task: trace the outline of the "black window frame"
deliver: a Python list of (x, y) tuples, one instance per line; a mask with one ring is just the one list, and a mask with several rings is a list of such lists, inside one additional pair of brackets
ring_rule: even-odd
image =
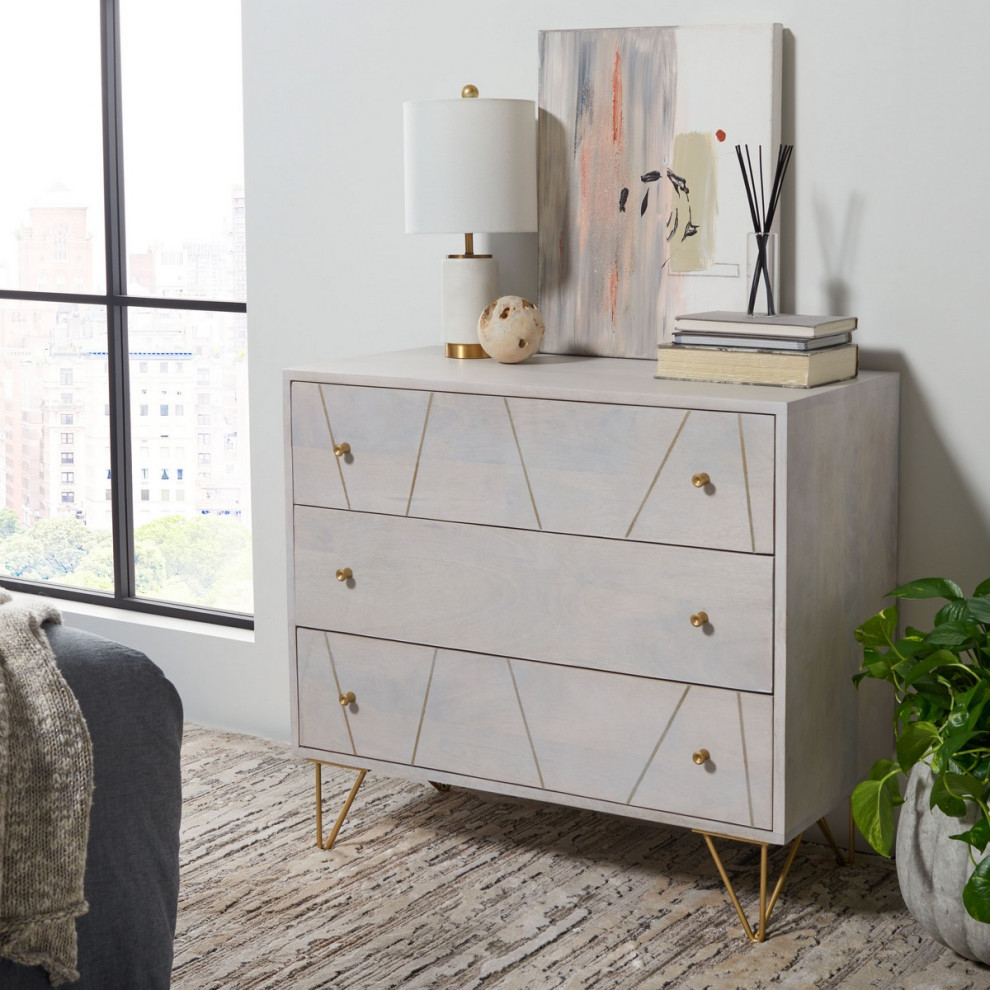
[(134, 561), (134, 499), (137, 493), (131, 473), (128, 311), (132, 308), (176, 309), (247, 314), (247, 302), (135, 296), (127, 294), (120, 29), (119, 0), (92, 0), (100, 6), (103, 142), (105, 254), (106, 280), (104, 293), (32, 291), (0, 288), (0, 299), (102, 306), (106, 313), (110, 410), (110, 455), (114, 589), (112, 593), (55, 585), (0, 575), (5, 587), (17, 591), (141, 612), (249, 629), (255, 627), (253, 614), (226, 611), (137, 597)]

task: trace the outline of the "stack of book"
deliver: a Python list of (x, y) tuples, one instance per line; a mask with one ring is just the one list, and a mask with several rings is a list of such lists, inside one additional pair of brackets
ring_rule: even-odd
[(850, 341), (858, 322), (855, 317), (809, 316), (787, 314), (771, 316), (729, 312), (707, 312), (676, 317), (672, 343), (658, 346), (657, 377), (682, 380), (774, 385), (809, 388), (856, 377), (858, 369), (858, 347)]

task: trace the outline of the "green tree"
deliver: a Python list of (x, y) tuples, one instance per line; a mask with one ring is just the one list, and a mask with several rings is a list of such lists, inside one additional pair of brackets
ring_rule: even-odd
[(136, 561), (139, 593), (210, 608), (220, 608), (245, 611), (250, 610), (250, 591), (244, 591), (245, 580), (250, 581), (250, 532), (236, 520), (213, 516), (189, 518), (173, 515), (145, 523), (135, 533)]
[(69, 583), (67, 579), (99, 541), (99, 536), (77, 519), (61, 518), (40, 521), (28, 530), (13, 535), (0, 544), (0, 569), (11, 576), (34, 580)]
[(96, 531), (93, 544), (86, 556), (82, 558), (73, 573), (67, 578), (66, 583), (91, 590), (114, 591), (114, 578), (112, 540), (110, 533), (105, 531)]
[(0, 540), (13, 535), (21, 530), (21, 524), (14, 510), (8, 508), (0, 509)]

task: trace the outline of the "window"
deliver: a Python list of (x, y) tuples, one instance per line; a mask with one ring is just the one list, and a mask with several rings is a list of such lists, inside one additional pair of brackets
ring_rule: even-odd
[[(223, 488), (195, 481), (196, 427), (180, 399), (201, 389), (231, 432), (247, 436), (245, 236), (240, 77), (240, 0), (169, 0), (167, 6), (142, 0), (50, 0), (5, 6), (0, 41), (0, 91), (19, 95), (4, 104), (4, 132), (16, 154), (0, 156), (0, 351), (15, 365), (4, 379), (0, 421), (0, 580), (22, 590), (246, 626), (251, 625), (250, 494), (247, 450), (225, 456)], [(152, 497), (140, 465), (156, 464), (145, 451), (170, 446), (168, 477), (191, 471), (184, 499), (163, 488)], [(65, 557), (51, 567), (55, 533), (64, 534)]]

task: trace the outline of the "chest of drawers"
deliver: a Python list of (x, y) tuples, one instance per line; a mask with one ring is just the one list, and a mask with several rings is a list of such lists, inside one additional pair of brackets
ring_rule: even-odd
[(688, 826), (761, 842), (785, 843), (846, 798), (864, 764), (857, 752), (877, 725), (850, 681), (859, 664), (852, 631), (894, 583), (898, 377), (869, 371), (849, 383), (805, 391), (656, 381), (649, 361), (543, 356), (517, 366), (449, 360), (426, 348), (285, 373), (293, 734), (298, 754), (320, 760)]

